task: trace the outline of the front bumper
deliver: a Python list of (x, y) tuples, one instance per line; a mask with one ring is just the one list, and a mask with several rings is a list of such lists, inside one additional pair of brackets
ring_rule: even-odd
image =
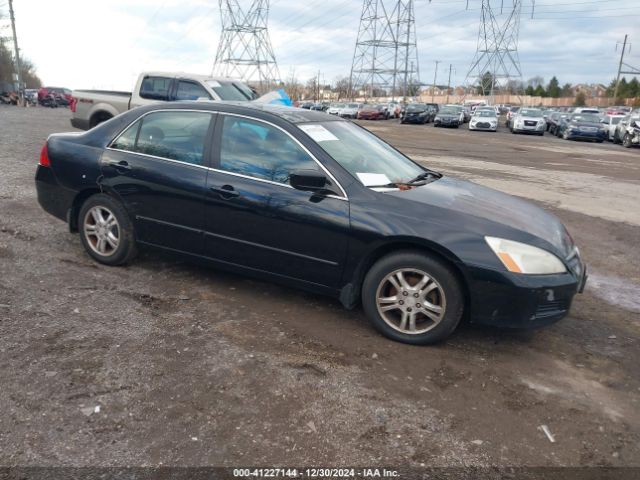
[(436, 118), (434, 121), (434, 125), (439, 126), (447, 126), (456, 127), (460, 125), (460, 120), (456, 119)]
[(426, 116), (422, 116), (406, 115), (402, 118), (402, 122), (407, 123), (425, 123), (428, 117)]
[(575, 294), (583, 291), (587, 279), (586, 266), (580, 263), (580, 268), (577, 272), (549, 275), (522, 275), (474, 267), (470, 269), (471, 280), (470, 289), (470, 322), (506, 328), (525, 329), (539, 328), (556, 322), (568, 315)]
[(567, 137), (570, 139), (576, 139), (599, 140), (606, 140), (608, 135), (606, 131), (587, 131), (576, 129), (568, 129)]

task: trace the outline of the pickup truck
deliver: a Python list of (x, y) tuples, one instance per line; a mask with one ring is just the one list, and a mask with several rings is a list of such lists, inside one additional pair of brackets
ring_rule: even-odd
[(137, 81), (133, 92), (128, 92), (97, 90), (73, 90), (70, 107), (72, 112), (71, 125), (76, 128), (87, 130), (121, 113), (136, 107), (156, 102), (187, 100), (251, 101), (256, 98), (255, 92), (245, 83), (239, 80), (224, 78), (215, 78), (208, 76), (182, 73), (146, 72), (140, 75)]

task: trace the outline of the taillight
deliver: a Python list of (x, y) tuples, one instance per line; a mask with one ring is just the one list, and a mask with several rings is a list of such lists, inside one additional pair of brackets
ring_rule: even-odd
[(76, 113), (77, 98), (76, 100), (76, 98), (72, 96), (70, 100), (70, 109), (72, 113)]
[(42, 166), (46, 167), (50, 167), (50, 160), (48, 155), (48, 151), (47, 144), (46, 141), (42, 148), (40, 155), (39, 165)]

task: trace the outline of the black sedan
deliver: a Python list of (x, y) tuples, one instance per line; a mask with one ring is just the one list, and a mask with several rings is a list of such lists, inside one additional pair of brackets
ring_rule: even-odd
[(135, 257), (139, 245), (156, 247), (222, 268), (336, 297), (349, 309), (360, 304), (378, 331), (395, 340), (417, 344), (433, 343), (449, 336), (465, 315), (470, 321), (507, 327), (533, 328), (554, 322), (567, 315), (575, 293), (582, 290), (586, 277), (584, 264), (567, 230), (555, 216), (527, 202), (472, 183), (447, 177), (420, 166), (357, 124), (322, 113), (278, 106), (196, 102), (148, 105), (124, 113), (82, 134), (52, 134), (43, 147), (36, 175), (38, 202), (47, 212), (67, 222), (72, 232), (79, 232), (83, 246), (94, 260), (109, 265), (124, 265)]
[(433, 112), (430, 107), (423, 103), (412, 103), (407, 106), (403, 115), (401, 119), (401, 124), (410, 123), (414, 123), (423, 124), (428, 123), (432, 120), (434, 116)]

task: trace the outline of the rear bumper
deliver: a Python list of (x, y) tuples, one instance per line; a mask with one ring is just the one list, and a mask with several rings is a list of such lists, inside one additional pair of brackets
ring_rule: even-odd
[(62, 187), (57, 181), (51, 168), (38, 165), (35, 178), (38, 203), (48, 213), (64, 221), (68, 221), (68, 216), (73, 204), (76, 192)]
[(506, 328), (531, 329), (542, 327), (556, 322), (568, 315), (575, 294), (582, 292), (587, 279), (586, 268), (582, 264), (579, 275), (572, 272), (552, 275), (521, 275), (478, 268), (472, 268), (470, 272), (473, 279), (470, 286), (471, 294), (471, 322)]
[(71, 125), (75, 128), (82, 130), (89, 130), (90, 126), (89, 124), (89, 120), (88, 120), (72, 117), (70, 121)]

